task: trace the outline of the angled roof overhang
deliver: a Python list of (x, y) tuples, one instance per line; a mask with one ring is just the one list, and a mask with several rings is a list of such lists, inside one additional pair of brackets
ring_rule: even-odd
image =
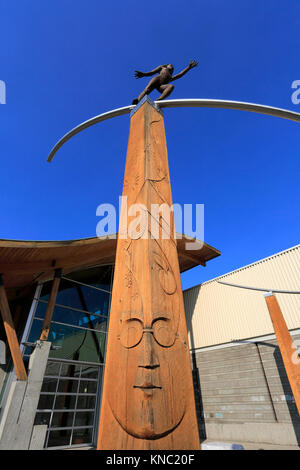
[[(4, 284), (6, 288), (22, 288), (33, 284), (39, 281), (44, 281), (52, 278), (55, 269), (62, 268), (64, 274), (77, 270), (99, 265), (112, 264), (115, 262), (115, 258), (117, 239), (117, 235), (111, 235), (107, 236), (65, 241), (26, 241), (0, 240), (0, 273), (3, 273)], [(196, 250), (186, 250), (186, 242), (190, 243), (197, 240), (190, 237), (176, 233), (180, 270), (182, 272), (186, 271), (196, 266), (201, 265), (205, 266), (206, 262), (220, 255), (218, 250), (203, 242), (200, 242)]]

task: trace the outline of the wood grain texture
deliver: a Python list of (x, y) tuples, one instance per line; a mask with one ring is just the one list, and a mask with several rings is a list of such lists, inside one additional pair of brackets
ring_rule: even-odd
[[(155, 221), (162, 229), (158, 239), (151, 239), (148, 225), (139, 224), (140, 232), (132, 236), (118, 239), (109, 328), (98, 443), (98, 449), (200, 449), (195, 409), (193, 385), (177, 250), (173, 218), (169, 224), (170, 238), (164, 239), (161, 232), (169, 227), (167, 222), (160, 218)], [(150, 205), (165, 203), (172, 206), (172, 200), (163, 116), (146, 102), (131, 118), (123, 192), (123, 196), (127, 196), (127, 207), (139, 203), (146, 208), (142, 216), (151, 224)], [(129, 230), (135, 217), (125, 213)], [(124, 228), (121, 223), (118, 234), (124, 234)]]
[(0, 308), (4, 326), (10, 351), (15, 369), (16, 373), (17, 379), (21, 381), (27, 381), (27, 375), (21, 353), (19, 344), (14, 325), (12, 318), (8, 301), (4, 285), (3, 285), (1, 279), (0, 290)]
[(47, 341), (51, 325), (51, 322), (55, 306), (58, 291), (60, 283), (61, 277), (61, 270), (56, 270), (52, 285), (50, 294), (43, 322), (41, 331), (40, 340), (45, 341)]
[(277, 299), (274, 294), (265, 297), (266, 302), (274, 329), (284, 365), (286, 372), (293, 394), (299, 415), (300, 415), (300, 360), (296, 351), (296, 348), (293, 343), (293, 340), (288, 329)]

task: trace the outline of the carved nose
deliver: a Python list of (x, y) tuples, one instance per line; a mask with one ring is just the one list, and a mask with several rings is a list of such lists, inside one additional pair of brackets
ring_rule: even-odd
[(148, 331), (144, 331), (144, 332), (138, 364), (139, 367), (148, 368), (155, 368), (160, 366), (157, 355), (155, 352), (154, 342), (153, 335)]

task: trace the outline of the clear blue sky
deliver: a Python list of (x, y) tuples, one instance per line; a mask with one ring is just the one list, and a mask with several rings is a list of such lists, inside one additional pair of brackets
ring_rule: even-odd
[[(0, 238), (41, 240), (70, 239), (94, 236), (97, 222), (96, 207), (103, 202), (116, 204), (121, 193), (129, 125), (129, 116), (124, 116), (93, 127), (77, 136), (60, 150), (52, 164), (46, 162), (48, 152), (59, 138), (77, 124), (107, 110), (128, 105), (146, 84), (147, 79), (135, 80), (133, 70), (149, 70), (162, 63), (174, 63), (176, 73), (188, 64), (189, 59), (197, 59), (200, 65), (176, 83), (172, 98), (214, 98), (247, 101), (287, 108), (300, 113), (300, 106), (291, 102), (291, 83), (299, 78), (300, 0), (222, 0), (154, 1), (133, 0), (104, 2), (97, 0), (0, 0), (0, 77), (7, 85), (7, 105), (0, 105), (1, 197), (1, 215)], [(300, 178), (299, 163), (300, 125), (294, 122), (245, 112), (211, 109), (170, 109), (164, 111), (174, 203), (205, 203), (205, 241), (222, 251), (222, 256), (209, 263), (206, 268), (198, 267), (182, 275), (184, 289), (295, 245), (299, 243), (299, 194)]]

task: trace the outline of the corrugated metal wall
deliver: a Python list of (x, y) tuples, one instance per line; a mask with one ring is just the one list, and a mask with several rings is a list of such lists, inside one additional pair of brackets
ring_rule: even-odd
[[(231, 342), (233, 340), (251, 338), (274, 333), (273, 328), (266, 305), (263, 292), (248, 290), (226, 286), (219, 284), (216, 280), (242, 285), (265, 288), (300, 291), (300, 245), (272, 256), (203, 284), (190, 289), (184, 292), (184, 298), (190, 344), (190, 348), (199, 348)], [(289, 329), (300, 328), (300, 295), (282, 294), (276, 294), (278, 300)]]

